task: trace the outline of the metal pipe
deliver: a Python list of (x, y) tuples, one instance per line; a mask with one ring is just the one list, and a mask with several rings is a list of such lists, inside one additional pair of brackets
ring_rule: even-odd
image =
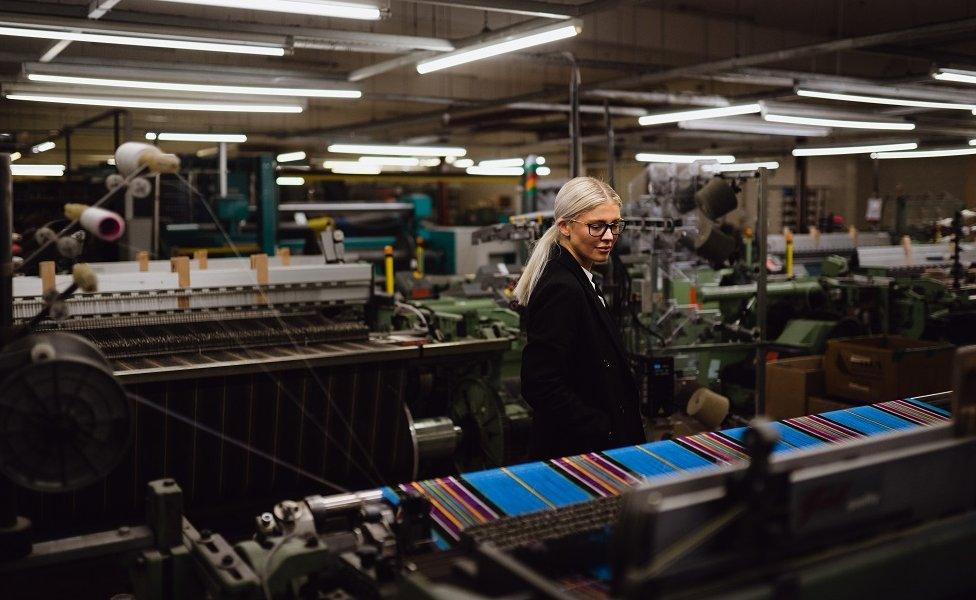
[(604, 100), (605, 118), (605, 124), (607, 131), (607, 181), (610, 186), (615, 189), (615, 137), (610, 110), (609, 100)]
[(756, 241), (758, 253), (757, 292), (757, 303), (756, 307), (757, 327), (759, 334), (756, 351), (756, 365), (755, 414), (760, 415), (764, 413), (765, 405), (765, 355), (767, 335), (767, 271), (766, 267), (767, 255), (768, 220), (767, 209), (767, 185), (768, 171), (765, 167), (758, 170), (759, 176), (757, 214)]
[(65, 177), (69, 176), (72, 170), (72, 156), (71, 133), (71, 129), (64, 130), (65, 150)]
[(570, 139), (570, 176), (574, 178), (580, 176), (582, 168), (582, 152), (580, 114), (580, 99), (579, 90), (581, 77), (579, 67), (572, 53), (565, 53), (566, 58), (570, 61), (571, 68), (569, 94), (570, 108), (569, 127)]
[(218, 161), (219, 160), (218, 168), (219, 174), (219, 198), (226, 198), (228, 191), (228, 178), (227, 155), (227, 142), (220, 142), (218, 147), (219, 153)]
[(6, 153), (0, 153), (0, 347), (4, 346), (11, 338), (13, 323), (13, 279), (14, 269), (12, 260), (13, 214), (13, 193), (10, 155)]
[(806, 157), (795, 157), (795, 202), (797, 211), (796, 224), (798, 233), (808, 233), (809, 201), (806, 191), (807, 171), (807, 164)]
[(157, 259), (160, 258), (160, 231), (161, 177), (157, 172), (155, 177), (154, 188), (154, 196), (152, 217), (151, 234), (152, 257)]

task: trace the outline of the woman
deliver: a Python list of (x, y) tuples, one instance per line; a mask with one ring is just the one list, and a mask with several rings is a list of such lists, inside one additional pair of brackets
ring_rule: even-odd
[(528, 341), (523, 351), (521, 377), (522, 395), (533, 408), (536, 451), (543, 458), (570, 455), (645, 442), (636, 383), (628, 363), (628, 358), (591, 273), (592, 265), (606, 261), (624, 225), (620, 213), (621, 200), (609, 185), (590, 177), (577, 177), (566, 183), (556, 196), (554, 208), (555, 223), (540, 238), (515, 289), (516, 300), (522, 306)]

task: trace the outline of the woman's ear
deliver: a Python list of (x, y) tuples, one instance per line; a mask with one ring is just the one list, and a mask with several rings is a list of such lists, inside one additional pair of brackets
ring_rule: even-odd
[(557, 224), (560, 234), (565, 237), (570, 237), (570, 228), (569, 221), (564, 220), (560, 220)]

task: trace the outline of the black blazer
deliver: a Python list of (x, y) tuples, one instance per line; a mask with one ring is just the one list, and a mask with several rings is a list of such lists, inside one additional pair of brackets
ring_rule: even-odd
[(614, 323), (580, 265), (567, 249), (556, 246), (533, 291), (524, 313), (527, 341), (523, 351), (521, 378), (521, 394), (534, 409), (533, 444), (538, 458), (549, 458), (577, 454), (644, 442), (645, 436), (640, 412), (637, 385)]

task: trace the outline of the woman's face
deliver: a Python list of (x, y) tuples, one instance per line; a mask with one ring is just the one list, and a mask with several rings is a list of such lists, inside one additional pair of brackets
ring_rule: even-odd
[(602, 263), (609, 259), (611, 250), (617, 239), (611, 232), (609, 227), (602, 227), (602, 234), (595, 236), (591, 234), (589, 225), (596, 225), (595, 229), (599, 230), (601, 226), (621, 220), (620, 208), (616, 203), (609, 202), (598, 205), (594, 208), (579, 215), (572, 221), (567, 220), (560, 222), (559, 227), (564, 245), (569, 248), (581, 265), (588, 269), (592, 268), (592, 263)]

